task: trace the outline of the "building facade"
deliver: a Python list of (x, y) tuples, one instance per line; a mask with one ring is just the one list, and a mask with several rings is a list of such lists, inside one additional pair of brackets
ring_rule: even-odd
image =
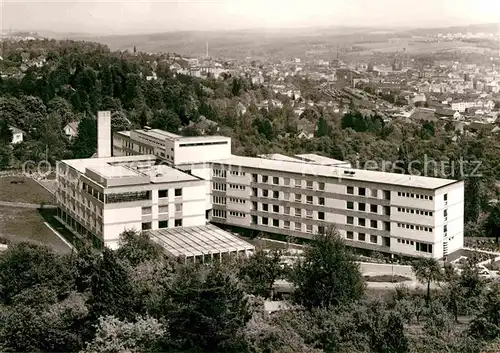
[(311, 238), (331, 225), (335, 226), (349, 246), (408, 256), (419, 256), (442, 258), (460, 249), (463, 245), (463, 204), (464, 187), (463, 182), (451, 180), (354, 169), (347, 163), (312, 154), (289, 157), (280, 155), (271, 155), (258, 158), (236, 156), (231, 154), (231, 143), (229, 138), (217, 136), (199, 137), (183, 137), (158, 130), (135, 130), (137, 131), (115, 133), (113, 141), (113, 152), (117, 155), (152, 153), (180, 171), (205, 180), (205, 207), (209, 220), (213, 223), (300, 238)]
[(115, 249), (119, 246), (119, 235), (126, 230), (152, 230), (168, 228), (201, 226), (206, 224), (205, 180), (182, 172), (165, 165), (157, 165), (157, 157), (150, 155), (81, 159), (60, 161), (57, 167), (58, 189), (56, 194), (58, 206), (58, 219), (78, 236), (88, 239), (98, 248), (105, 246)]

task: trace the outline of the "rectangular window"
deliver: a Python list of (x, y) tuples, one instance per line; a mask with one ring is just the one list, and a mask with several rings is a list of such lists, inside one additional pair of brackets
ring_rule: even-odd
[(273, 205), (273, 212), (275, 213), (279, 213), (279, 205)]
[(444, 194), (444, 201), (447, 201), (448, 199), (448, 194)]
[(364, 188), (358, 188), (358, 195), (363, 196), (367, 195), (366, 194), (366, 189)]
[(375, 243), (375, 245), (378, 241), (378, 239), (376, 235), (370, 235), (370, 241), (371, 243)]
[(279, 220), (277, 219), (273, 219), (273, 226), (275, 227), (279, 227)]
[(278, 199), (279, 197), (279, 191), (273, 191), (273, 197), (274, 199)]
[(146, 223), (142, 223), (141, 227), (143, 231), (146, 230), (150, 230), (151, 228), (151, 222), (144, 222)]
[(389, 216), (391, 215), (390, 206), (383, 206), (384, 212), (384, 214)]
[(313, 196), (306, 196), (306, 203), (309, 204), (313, 204)]
[(176, 204), (175, 205), (175, 212), (182, 212), (183, 208), (183, 204), (182, 203), (178, 203)]
[(388, 190), (384, 190), (383, 192), (384, 196), (384, 199), (387, 200), (391, 200), (391, 192)]
[(318, 212), (318, 218), (319, 220), (323, 220), (325, 219), (325, 215), (324, 212)]
[(294, 183), (295, 187), (300, 188), (302, 185), (302, 181), (299, 179), (295, 179)]
[(323, 191), (325, 190), (325, 183), (323, 182), (318, 182), (318, 190)]
[(378, 213), (378, 205), (374, 205), (372, 203), (370, 206), (370, 212), (374, 213)]
[(142, 215), (150, 215), (152, 212), (152, 208), (150, 207), (143, 207), (142, 210)]
[(263, 217), (262, 220), (262, 224), (264, 225), (268, 225), (268, 218), (267, 217)]
[(252, 174), (252, 182), (257, 183), (258, 181), (258, 175), (256, 174)]
[(313, 189), (313, 181), (306, 181), (306, 188), (309, 189)]
[(182, 219), (175, 219), (175, 221), (174, 226), (177, 227), (182, 227), (183, 222)]
[(352, 209), (350, 210), (354, 209), (354, 203), (351, 201), (347, 201), (347, 202), (346, 208), (348, 209)]
[(311, 210), (306, 210), (306, 218), (313, 218), (313, 211)]
[(364, 218), (358, 218), (358, 225), (364, 227), (366, 226), (366, 219)]
[(354, 224), (354, 218), (350, 216), (347, 216), (347, 218), (346, 223), (351, 225)]
[(295, 208), (295, 216), (297, 217), (301, 217), (302, 215), (302, 209), (298, 208)]
[(371, 228), (378, 228), (378, 222), (375, 220), (371, 220), (370, 223)]
[(269, 195), (269, 191), (265, 189), (263, 189), (262, 192), (262, 196), (264, 197), (268, 197)]
[(290, 184), (290, 178), (284, 178), (284, 184), (285, 186), (289, 186)]
[(370, 189), (371, 193), (371, 197), (376, 198), (378, 197), (378, 190), (376, 189)]
[(279, 177), (273, 177), (273, 184), (278, 185), (279, 183)]
[(268, 204), (262, 204), (262, 210), (267, 212), (268, 210)]
[(354, 194), (354, 187), (350, 186), (347, 186), (347, 194)]
[(366, 204), (364, 203), (358, 203), (358, 210), (361, 211), (366, 211)]
[(390, 231), (391, 229), (391, 223), (386, 221), (385, 223), (384, 221), (384, 230), (386, 231)]
[(325, 234), (325, 230), (324, 226), (318, 226), (318, 234), (323, 234), (321, 235)]
[(444, 233), (447, 233), (447, 225), (444, 225), (443, 229)]
[(325, 205), (325, 201), (324, 197), (318, 197), (318, 204), (321, 205)]
[(159, 228), (168, 228), (168, 221), (159, 221)]
[(448, 215), (447, 209), (446, 208), (443, 212), (444, 216), (445, 217), (449, 216)]
[(300, 194), (295, 194), (295, 202), (301, 202), (302, 200), (302, 195)]
[(182, 196), (182, 188), (179, 188), (175, 189), (175, 197), (179, 197)]
[(159, 196), (157, 197), (162, 198), (168, 198), (168, 189), (164, 190), (159, 190), (159, 194), (158, 194)]
[(262, 183), (268, 183), (268, 176), (264, 175), (261, 176)]
[(290, 207), (284, 207), (284, 214), (290, 214)]
[(307, 224), (306, 227), (306, 232), (308, 233), (312, 233), (313, 231), (313, 226), (309, 224)]
[(295, 222), (295, 227), (294, 227), (296, 231), (301, 231), (302, 229), (302, 224), (297, 222)]
[(284, 223), (284, 227), (285, 229), (289, 229), (290, 227), (290, 221), (286, 221), (285, 219)]
[(365, 241), (366, 238), (366, 234), (364, 233), (358, 233), (358, 241)]
[(283, 200), (288, 201), (289, 201), (290, 197), (290, 193), (286, 192), (284, 192), (283, 195)]
[(164, 214), (168, 213), (168, 206), (159, 206), (158, 209), (158, 213), (160, 214)]

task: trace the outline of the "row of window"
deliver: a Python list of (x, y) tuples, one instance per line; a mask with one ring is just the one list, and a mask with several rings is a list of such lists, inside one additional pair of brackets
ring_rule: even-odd
[(243, 218), (245, 217), (245, 213), (239, 212), (231, 211), (229, 212), (230, 216), (236, 217)]
[(410, 224), (402, 223), (397, 223), (397, 225), (399, 228), (403, 228), (408, 229), (422, 231), (428, 232), (432, 232), (434, 228), (422, 226)]
[[(271, 197), (275, 199), (279, 199), (285, 201), (290, 201), (291, 194), (288, 192), (283, 192), (280, 199), (280, 191), (272, 191), (272, 193), (266, 189), (262, 189), (261, 197)], [(308, 204), (314, 204), (314, 197), (309, 195), (305, 195), (305, 202)], [(296, 202), (303, 202), (303, 195), (296, 193), (293, 200)], [(317, 205), (325, 205), (325, 197), (317, 197)], [(254, 196), (258, 196), (258, 189), (253, 187), (252, 194)]]
[(247, 187), (243, 185), (233, 184), (229, 184), (229, 188), (231, 189), (240, 190), (245, 190), (246, 188)]
[(227, 189), (227, 187), (225, 183), (213, 183), (213, 190), (220, 191), (226, 191)]
[[(168, 214), (168, 206), (158, 206), (158, 214)], [(151, 215), (152, 213), (152, 207), (143, 207), (142, 210), (142, 215)], [(175, 212), (182, 212), (183, 208), (183, 204), (182, 203), (178, 203), (176, 204), (175, 205)]]
[[(369, 242), (374, 244), (378, 244), (378, 236), (376, 235), (368, 235), (365, 233), (357, 233), (357, 239), (355, 239), (359, 241), (366, 242), (369, 238)], [(354, 232), (350, 231), (346, 231), (346, 239), (351, 240), (355, 240), (354, 237)], [(383, 244), (390, 247), (390, 243), (388, 244)], [(386, 237), (383, 238), (387, 238), (390, 242), (390, 239)]]
[(417, 194), (405, 192), (398, 192), (398, 196), (403, 197), (414, 198), (418, 199), (433, 200), (433, 196), (427, 195)]
[[(289, 178), (272, 177), (272, 185), (278, 185), (291, 186), (291, 179)], [(252, 181), (256, 183), (258, 182), (265, 183), (270, 183), (270, 177), (266, 175), (260, 175), (260, 179), (258, 174), (252, 174)], [(303, 180), (299, 179), (294, 179), (293, 187), (300, 188), (304, 186)], [(305, 188), (310, 189), (314, 189), (314, 181), (305, 180)], [(321, 190), (321, 191), (325, 190), (325, 182), (317, 182), (317, 190)], [(282, 178), (282, 182), (280, 182), (281, 180)]]
[(433, 212), (429, 211), (424, 211), (424, 210), (405, 208), (399, 207), (397, 208), (398, 212), (400, 212), (413, 214), (429, 216), (433, 216)]
[[(158, 193), (158, 197), (161, 198), (168, 198), (169, 189), (165, 189), (163, 190), (159, 190)], [(182, 190), (182, 188), (176, 188), (174, 191), (174, 196), (177, 197), (181, 197), (183, 193)]]
[(246, 203), (246, 200), (243, 199), (230, 197), (229, 200), (229, 202), (233, 203), (244, 204)]
[[(286, 221), (281, 221), (283, 222), (283, 226), (281, 226), (285, 229), (291, 229), (293, 230), (302, 232), (303, 230), (303, 224), (299, 222), (289, 222), (291, 221), (284, 220)], [(279, 228), (280, 226), (280, 220), (278, 219), (270, 219), (266, 217), (262, 217), (261, 220), (261, 224), (267, 226), (271, 226)], [(309, 224), (305, 224), (305, 232), (308, 233), (312, 233), (313, 231), (313, 225)], [(252, 216), (252, 223), (257, 224), (257, 216)], [(324, 228), (322, 227), (318, 227), (318, 232), (324, 232)], [(293, 223), (293, 227), (290, 226)]]
[[(214, 177), (225, 178), (227, 177), (227, 170), (213, 169), (213, 175)], [(246, 174), (247, 173), (240, 171), (236, 171), (232, 170), (228, 173), (233, 176), (245, 176)]]
[[(274, 205), (270, 208), (268, 204), (262, 203), (260, 211), (266, 212), (270, 212), (270, 210), (272, 210), (271, 212), (276, 213), (280, 213), (280, 209), (282, 206), (283, 214), (288, 215), (292, 214), (291, 213), (291, 208), (287, 206)], [(294, 208), (293, 216), (300, 217), (304, 216), (303, 211), (301, 208)], [(306, 210), (305, 215), (306, 218), (313, 218), (314, 216), (314, 211), (310, 210)], [(323, 212), (317, 212), (317, 216), (319, 220), (324, 220), (325, 218), (325, 213)], [(257, 209), (257, 205), (255, 202), (253, 205), (253, 209)]]
[[(363, 227), (367, 227), (368, 223), (370, 226), (370, 228), (376, 229), (380, 228), (379, 227), (379, 221), (375, 220), (371, 220), (363, 218), (357, 218), (357, 226)], [(380, 223), (383, 224), (383, 230), (388, 231), (392, 230), (391, 229), (391, 223), (387, 221), (385, 221)], [(354, 221), (354, 217), (350, 216), (346, 216), (346, 224), (351, 225), (355, 225)]]
[[(362, 187), (357, 187), (357, 195), (362, 196), (368, 196), (368, 193), (366, 188)], [(370, 189), (369, 196), (374, 198), (378, 198), (379, 190), (377, 189)], [(389, 190), (382, 190), (383, 198), (387, 200), (391, 200), (391, 194)], [(347, 194), (354, 195), (355, 193), (355, 188), (352, 186), (347, 186), (346, 189)]]
[(218, 218), (227, 218), (227, 212), (225, 210), (213, 209), (212, 212), (212, 216)]
[[(371, 204), (370, 203), (369, 208), (370, 212), (378, 214), (379, 212), (379, 205)], [(358, 203), (358, 206), (357, 210), (359, 211), (363, 211), (363, 212), (367, 211), (367, 208), (365, 203)], [(350, 210), (355, 210), (354, 205), (355, 203), (351, 201), (346, 201), (346, 208)], [(385, 215), (390, 215), (390, 207), (388, 206), (382, 206)]]
[(212, 198), (212, 202), (215, 204), (224, 205), (226, 205), (226, 197), (217, 196), (213, 196)]
[[(143, 231), (152, 229), (152, 222), (143, 222), (141, 226), (141, 227)], [(158, 224), (158, 228), (168, 228), (168, 221), (164, 220), (166, 221), (159, 221)], [(182, 227), (183, 223), (182, 219), (175, 219), (174, 224), (175, 227)]]

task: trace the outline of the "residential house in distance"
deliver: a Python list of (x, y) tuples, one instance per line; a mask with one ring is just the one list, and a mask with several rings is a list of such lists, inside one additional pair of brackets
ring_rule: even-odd
[(245, 114), (247, 110), (245, 106), (240, 102), (238, 102), (238, 104), (236, 106), (236, 111), (238, 116), (241, 116)]
[(69, 123), (64, 127), (64, 132), (66, 136), (70, 139), (71, 139), (77, 136), (79, 123), (78, 121), (74, 121)]
[(11, 144), (13, 145), (18, 144), (23, 142), (24, 132), (16, 127), (10, 126), (9, 129), (11, 130), (12, 134), (12, 139)]

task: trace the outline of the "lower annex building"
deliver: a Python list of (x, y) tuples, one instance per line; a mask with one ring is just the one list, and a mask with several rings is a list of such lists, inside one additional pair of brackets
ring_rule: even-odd
[(312, 238), (315, 233), (321, 232), (329, 225), (334, 225), (349, 246), (408, 256), (421, 256), (441, 258), (463, 247), (463, 224), (464, 190), (463, 181), (354, 169), (348, 163), (312, 154), (291, 156), (277, 154), (254, 157), (244, 157), (231, 154), (231, 138), (220, 136), (184, 137), (160, 130), (146, 128), (142, 130), (118, 132), (113, 135), (113, 155), (118, 156), (132, 156), (146, 153), (154, 155), (167, 165), (199, 179), (205, 191), (196, 191), (205, 196), (205, 209), (207, 217), (212, 223), (301, 238)]

